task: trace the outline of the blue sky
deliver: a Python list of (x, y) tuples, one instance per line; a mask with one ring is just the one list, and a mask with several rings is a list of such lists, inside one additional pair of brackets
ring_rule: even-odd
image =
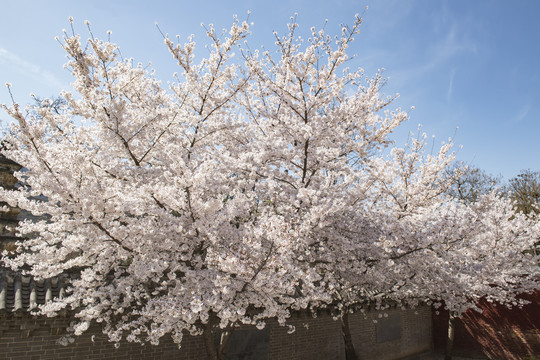
[[(388, 82), (382, 91), (387, 95), (401, 94), (393, 106), (408, 109), (412, 106), (411, 119), (396, 136), (398, 142), (403, 141), (405, 132), (416, 130), (418, 123), (423, 124), (423, 131), (437, 136), (436, 141), (440, 142), (455, 134), (455, 143), (464, 147), (458, 151), (458, 158), (494, 174), (501, 174), (507, 179), (524, 169), (540, 170), (540, 115), (540, 1), (532, 0), (495, 1), (481, 0), (472, 1), (402, 0), (354, 1), (350, 0), (234, 1), (111, 1), (15, 1), (3, 3), (0, 18), (0, 82), (11, 82), (16, 101), (22, 104), (30, 102), (30, 92), (42, 97), (50, 97), (70, 87), (70, 73), (62, 68), (66, 58), (54, 36), (60, 36), (63, 28), (69, 28), (68, 16), (75, 17), (75, 31), (89, 37), (83, 20), (90, 20), (94, 35), (105, 38), (107, 29), (112, 31), (112, 40), (119, 44), (123, 55), (144, 63), (151, 61), (159, 78), (166, 82), (177, 68), (155, 26), (156, 21), (162, 30), (172, 35), (179, 34), (184, 41), (192, 32), (199, 44), (205, 43), (200, 23), (212, 23), (218, 28), (229, 27), (234, 13), (244, 20), (250, 9), (249, 21), (253, 22), (250, 46), (271, 49), (273, 42), (272, 30), (285, 33), (290, 16), (297, 12), (301, 31), (323, 26), (328, 18), (327, 31), (336, 34), (341, 23), (352, 23), (355, 13), (363, 14), (363, 26), (348, 54), (357, 56), (348, 66), (364, 68), (369, 76), (382, 67)], [(8, 91), (0, 89), (0, 103), (10, 103)], [(5, 112), (0, 112), (4, 127), (9, 120)]]

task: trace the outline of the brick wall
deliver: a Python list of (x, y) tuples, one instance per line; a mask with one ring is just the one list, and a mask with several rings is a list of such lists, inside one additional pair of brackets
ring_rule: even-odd
[[(79, 360), (100, 359), (146, 359), (205, 360), (206, 356), (204, 344), (202, 337), (185, 336), (180, 350), (168, 337), (164, 337), (158, 346), (136, 344), (123, 342), (118, 349), (106, 339), (97, 326), (91, 328), (82, 336), (76, 338), (75, 342), (66, 346), (58, 345), (57, 341), (70, 321), (67, 317), (51, 318), (36, 318), (24, 313), (12, 313), (4, 312), (0, 317), (0, 360), (44, 359), (75, 359)], [(397, 359), (431, 350), (431, 310), (427, 306), (411, 310), (390, 309), (383, 312), (369, 311), (364, 314), (355, 314), (350, 317), (351, 329), (356, 348), (361, 359)], [(340, 323), (327, 314), (323, 314), (316, 318), (305, 315), (293, 317), (289, 323), (295, 327), (295, 332), (288, 334), (289, 327), (281, 327), (274, 321), (268, 322), (266, 331), (268, 341), (256, 354), (249, 351), (242, 353), (241, 349), (232, 352), (230, 359), (283, 360), (340, 360), (345, 358)], [(386, 341), (380, 338), (381, 329), (377, 327), (384, 319), (399, 320), (399, 332), (397, 338)], [(259, 330), (245, 328), (237, 332), (239, 337), (246, 336), (247, 332)], [(395, 338), (395, 325), (390, 332)]]
[[(352, 315), (349, 317), (350, 328), (355, 348), (360, 359), (373, 360), (388, 360), (401, 358), (430, 351), (432, 346), (431, 317), (431, 309), (425, 305), (415, 309), (391, 309), (383, 311), (369, 311)], [(345, 359), (344, 345), (341, 333), (341, 326), (339, 321), (334, 321), (329, 315), (324, 315), (315, 319), (306, 317), (295, 318), (291, 323), (297, 328), (293, 334), (287, 334), (287, 329), (276, 326), (271, 329), (270, 345), (270, 359), (296, 359), (300, 360), (319, 359)], [(385, 332), (380, 326), (386, 319), (393, 321), (397, 320), (399, 324), (397, 336), (392, 340), (387, 340), (381, 337), (377, 338), (377, 333)]]
[[(416, 309), (409, 309), (405, 310), (397, 309), (391, 309), (383, 311), (376, 311), (366, 312), (363, 316), (360, 314), (350, 319), (350, 325), (355, 347), (361, 359), (375, 359), (386, 360), (399, 358), (430, 351), (432, 343), (431, 320), (431, 309), (425, 305)], [(394, 326), (394, 330), (390, 327), (398, 319), (400, 327)], [(396, 337), (396, 327), (400, 330)], [(384, 327), (388, 327), (386, 336)]]
[(330, 315), (323, 314), (315, 318), (308, 315), (294, 317), (289, 324), (295, 327), (295, 331), (289, 335), (289, 328), (280, 326), (274, 322), (270, 323), (270, 340), (269, 359), (292, 359), (297, 360), (326, 359), (330, 360), (344, 359), (344, 346), (341, 331), (340, 321), (334, 321)]
[(79, 360), (96, 359), (117, 359), (121, 360), (136, 359), (163, 359), (196, 360), (201, 358), (197, 355), (205, 349), (199, 347), (204, 344), (197, 342), (195, 338), (187, 339), (181, 351), (170, 339), (166, 339), (158, 346), (123, 343), (118, 349), (103, 336), (98, 327), (91, 328), (87, 333), (77, 338), (75, 342), (67, 346), (58, 345), (57, 341), (68, 322), (67, 318), (51, 319), (32, 319), (24, 316), (18, 317), (2, 318), (0, 342), (0, 359), (7, 360), (50, 360), (75, 359)]
[[(530, 301), (530, 304), (517, 308), (508, 309), (507, 307), (493, 304), (483, 300), (477, 305), (482, 309), (482, 313), (470, 310), (465, 313), (456, 323), (454, 346), (453, 354), (458, 355), (492, 359), (521, 360), (536, 359), (540, 358), (540, 291), (522, 297)], [(434, 311), (433, 316), (433, 325), (435, 349), (443, 353), (446, 339), (448, 318), (448, 311)]]

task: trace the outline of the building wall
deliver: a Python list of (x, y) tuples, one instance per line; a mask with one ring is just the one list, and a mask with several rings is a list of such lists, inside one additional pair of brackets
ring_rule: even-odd
[[(520, 308), (509, 308), (482, 300), (478, 304), (483, 313), (471, 310), (465, 312), (461, 318), (457, 320), (453, 350), (453, 354), (457, 356), (466, 356), (478, 358), (513, 360), (527, 360), (540, 359), (540, 290), (532, 294), (522, 295), (522, 297), (531, 303)], [(445, 346), (448, 322), (448, 311), (433, 311), (434, 344), (436, 351), (443, 352)]]

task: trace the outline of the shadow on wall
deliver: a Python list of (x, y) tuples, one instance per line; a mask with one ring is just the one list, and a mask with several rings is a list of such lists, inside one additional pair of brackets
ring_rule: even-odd
[[(470, 310), (458, 321), (455, 337), (453, 355), (482, 356), (492, 359), (525, 360), (540, 359), (540, 290), (532, 294), (524, 295), (520, 297), (532, 302), (520, 308), (514, 308), (510, 309), (504, 306), (492, 304), (483, 299), (478, 305), (482, 309), (482, 313)], [(435, 348), (437, 352), (444, 352), (448, 318), (448, 311), (433, 311), (433, 324)]]

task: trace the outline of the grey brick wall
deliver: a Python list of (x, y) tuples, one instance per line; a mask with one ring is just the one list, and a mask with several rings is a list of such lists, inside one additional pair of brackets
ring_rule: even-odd
[[(159, 346), (135, 344), (124, 342), (117, 348), (106, 339), (98, 326), (91, 327), (86, 334), (77, 338), (75, 342), (66, 346), (59, 345), (57, 341), (70, 321), (67, 317), (53, 318), (36, 318), (26, 314), (17, 314), (4, 312), (0, 317), (0, 360), (44, 359), (75, 359), (79, 360), (94, 359), (148, 359), (203, 360), (207, 358), (202, 337), (185, 336), (180, 350), (169, 337), (164, 337)], [(402, 310), (393, 309), (382, 312), (370, 311), (363, 314), (350, 315), (351, 332), (360, 359), (379, 360), (397, 359), (431, 350), (432, 341), (431, 328), (431, 309), (425, 306), (415, 309)], [(232, 353), (245, 354), (231, 359), (310, 360), (340, 360), (345, 358), (340, 322), (334, 321), (330, 315), (324, 314), (316, 318), (306, 315), (294, 316), (289, 323), (295, 327), (295, 332), (288, 334), (289, 328), (279, 326), (274, 320), (267, 323), (267, 337), (258, 337), (269, 343), (259, 348), (259, 353), (249, 356), (239, 348)], [(384, 319), (399, 320), (399, 337), (395, 338), (395, 327), (393, 340), (386, 341), (376, 334), (385, 330), (376, 326), (384, 323)], [(239, 336), (247, 336), (249, 328), (244, 328), (239, 332)], [(261, 355), (260, 349), (267, 352), (267, 356)], [(254, 328), (250, 331), (259, 331)]]
[[(357, 314), (350, 318), (350, 326), (354, 344), (361, 359), (376, 359), (385, 360), (396, 359), (428, 351), (432, 348), (431, 314), (431, 308), (427, 306), (422, 306), (415, 309), (409, 309), (403, 310), (399, 308), (382, 311), (370, 311), (363, 314)], [(388, 319), (393, 322), (398, 321), (399, 337), (394, 339), (389, 340), (381, 336), (376, 336), (386, 331), (383, 327), (391, 325), (384, 322)]]
[(186, 338), (181, 350), (169, 338), (165, 338), (159, 346), (143, 345), (124, 342), (118, 349), (101, 333), (100, 328), (96, 326), (90, 329), (83, 335), (77, 338), (75, 342), (66, 346), (56, 343), (69, 321), (65, 318), (53, 319), (33, 319), (26, 316), (19, 317), (15, 316), (5, 317), (1, 318), (0, 333), (0, 360), (51, 360), (74, 359), (80, 360), (99, 359), (111, 359), (128, 360), (142, 359), (146, 360), (163, 359), (194, 360), (202, 359), (200, 355), (204, 353), (204, 345), (199, 338)]

